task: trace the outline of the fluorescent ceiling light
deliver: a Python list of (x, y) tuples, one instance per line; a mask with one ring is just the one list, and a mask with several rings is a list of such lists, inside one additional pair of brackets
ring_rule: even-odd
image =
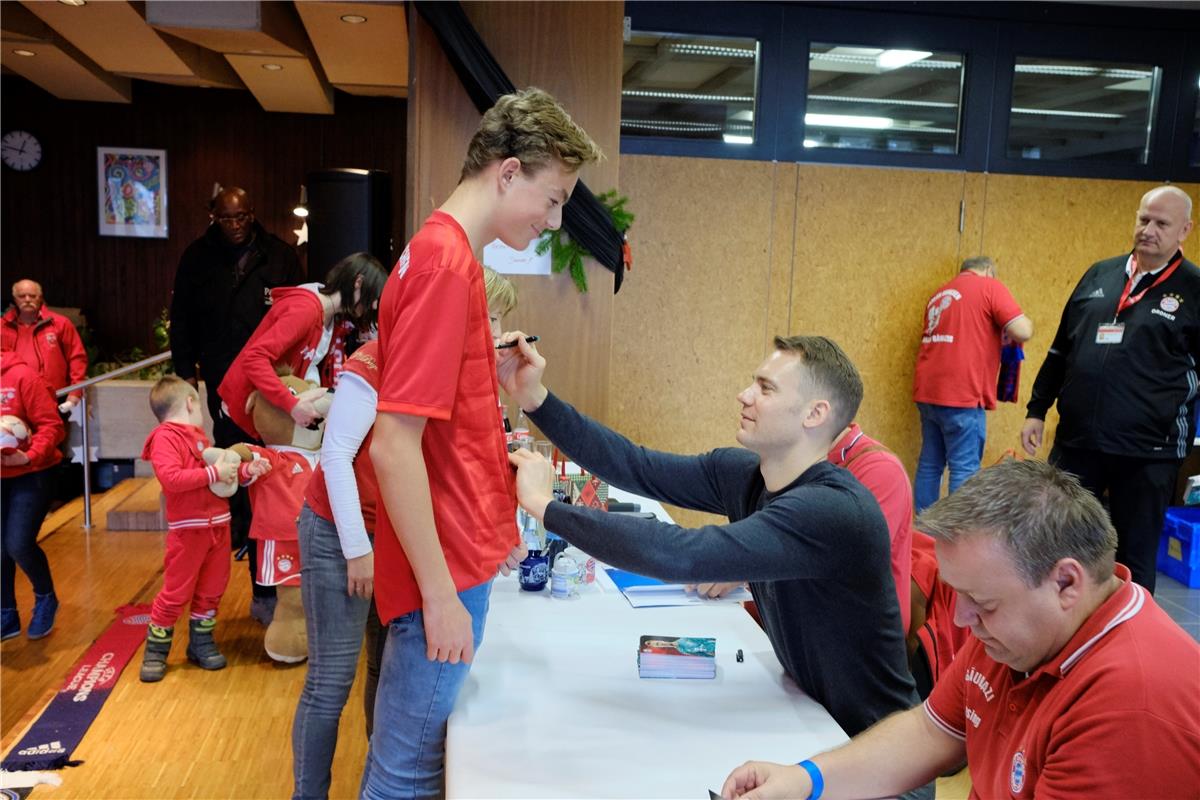
[(1010, 111), (1014, 114), (1056, 116), (1082, 118), (1107, 119), (1123, 119), (1125, 115), (1116, 113), (1075, 111), (1067, 110), (1042, 109), (1013, 107)]
[(743, 103), (754, 103), (754, 95), (718, 95), (691, 92), (664, 90), (622, 89), (622, 96), (631, 97), (655, 99), (708, 102)]
[(889, 49), (878, 55), (875, 63), (882, 69), (896, 69), (930, 57), (933, 52), (927, 51)]
[(746, 145), (753, 144), (753, 137), (725, 133), (723, 137), (724, 142), (728, 144), (744, 144)]
[(885, 129), (893, 127), (894, 121), (891, 117), (881, 117), (809, 113), (805, 115), (805, 125), (820, 127), (837, 127), (871, 129)]
[(953, 109), (958, 107), (958, 103), (948, 102), (868, 97), (837, 95), (830, 95), (810, 94), (807, 99), (821, 101), (851, 103), (876, 104), (916, 107), (941, 108)]
[(816, 140), (807, 138), (803, 140), (803, 146), (806, 148), (814, 148), (819, 146), (821, 144)]

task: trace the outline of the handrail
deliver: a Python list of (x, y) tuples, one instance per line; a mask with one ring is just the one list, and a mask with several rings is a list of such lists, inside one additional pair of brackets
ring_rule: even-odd
[(88, 402), (86, 389), (96, 384), (125, 375), (167, 360), (171, 358), (172, 352), (168, 350), (163, 352), (113, 370), (59, 390), (56, 395), (60, 397), (75, 391), (83, 390), (81, 394), (80, 410), (81, 430), (81, 459), (83, 463), (84, 489), (84, 517), (83, 528), (89, 532), (92, 527), (90, 456)]
[(170, 359), (172, 355), (172, 351), (168, 350), (163, 352), (85, 380), (79, 383), (71, 385), (57, 391), (56, 396), (61, 397), (72, 392), (87, 388), (98, 383), (124, 375)]

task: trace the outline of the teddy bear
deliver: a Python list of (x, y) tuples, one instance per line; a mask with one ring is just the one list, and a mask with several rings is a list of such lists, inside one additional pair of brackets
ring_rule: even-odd
[(6, 455), (20, 449), (28, 442), (29, 436), (28, 426), (18, 417), (11, 415), (1, 415), (0, 420), (0, 452)]
[[(258, 548), (258, 584), (277, 586), (277, 601), (273, 619), (264, 636), (264, 647), (269, 657), (280, 663), (298, 663), (307, 659), (307, 641), (305, 619), (300, 590), (300, 559), (297, 524), (307, 487), (317, 463), (324, 430), (323, 420), (311, 428), (297, 426), (288, 412), (269, 403), (256, 391), (247, 398), (246, 408), (266, 447), (242, 443), (228, 448), (244, 462), (265, 459), (272, 465), (270, 471), (260, 477), (247, 477), (242, 484), (249, 491), (253, 514), (249, 536)], [(302, 399), (312, 399), (321, 416), (327, 413), (332, 401), (332, 393), (282, 370), (279, 378), (292, 394)], [(213, 458), (226, 458), (225, 453), (215, 453)]]

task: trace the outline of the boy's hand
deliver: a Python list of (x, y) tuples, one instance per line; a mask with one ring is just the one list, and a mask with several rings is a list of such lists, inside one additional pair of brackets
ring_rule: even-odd
[(239, 462), (221, 460), (216, 466), (218, 479), (219, 482), (231, 484), (236, 482), (238, 473)]
[(270, 472), (272, 468), (271, 463), (265, 459), (256, 459), (246, 464), (246, 472), (249, 477), (260, 477)]
[(427, 658), (431, 661), (447, 662), (451, 664), (470, 663), (473, 657), (474, 642), (472, 617), (456, 594), (441, 600), (424, 601), (423, 608), (424, 626), (427, 643)]
[(521, 562), (526, 558), (528, 551), (524, 544), (519, 544), (512, 549), (504, 561), (499, 566), (499, 573), (506, 577), (519, 568)]

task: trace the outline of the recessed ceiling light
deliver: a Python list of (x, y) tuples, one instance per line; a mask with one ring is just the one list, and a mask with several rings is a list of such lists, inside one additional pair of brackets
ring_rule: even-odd
[(86, 5), (86, 0), (59, 0), (59, 2), (65, 5), (76, 7), (81, 7)]
[(37, 54), (33, 51), (25, 49), (15, 49), (11, 51), (15, 55), (27, 57), (32, 57)]
[(265, 63), (260, 66), (265, 70), (272, 71), (279, 71), (283, 69), (282, 65), (275, 63)]
[(359, 24), (367, 22), (367, 17), (356, 14), (347, 14), (340, 17), (341, 21), (350, 24)]

